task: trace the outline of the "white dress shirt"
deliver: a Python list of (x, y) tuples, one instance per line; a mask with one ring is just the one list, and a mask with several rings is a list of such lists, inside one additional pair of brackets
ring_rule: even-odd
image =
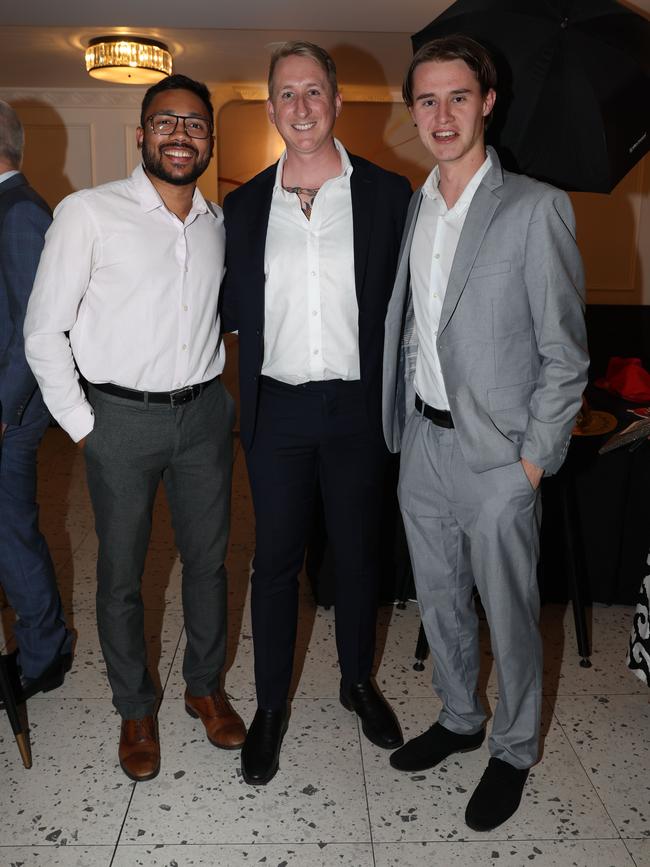
[(191, 210), (184, 222), (169, 212), (140, 165), (128, 178), (69, 195), (57, 208), (46, 239), (27, 312), (25, 324), (25, 351), (51, 414), (76, 442), (93, 430), (93, 413), (79, 382), (75, 364), (90, 383), (110, 383), (143, 391), (168, 391), (212, 379), (223, 371), (225, 355), (219, 332), (217, 306), (224, 265), (225, 239), (222, 212), (214, 205), (209, 208), (199, 190), (195, 188)]
[(335, 140), (341, 159), (342, 173), (322, 185), (314, 200), (310, 220), (303, 214), (298, 195), (282, 189), (282, 176), (286, 153), (279, 160), (274, 187), (265, 247), (265, 314), (263, 374), (292, 385), (332, 379), (358, 380), (360, 376), (358, 337), (358, 305), (355, 287), (352, 206), (349, 180), (353, 169), (344, 147)]
[(415, 390), (424, 402), (435, 408), (449, 410), (449, 405), (437, 349), (437, 340), (440, 317), (455, 253), (471, 201), (482, 179), (490, 168), (491, 160), (489, 155), (474, 175), (453, 207), (448, 208), (439, 190), (439, 167), (435, 166), (422, 187), (422, 199), (413, 236), (409, 260), (414, 309), (418, 339), (418, 351), (414, 381)]

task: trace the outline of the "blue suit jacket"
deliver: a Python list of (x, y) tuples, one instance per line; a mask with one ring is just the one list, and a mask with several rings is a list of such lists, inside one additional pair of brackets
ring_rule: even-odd
[(27, 306), (44, 243), (44, 237), (52, 218), (49, 206), (28, 184), (24, 176), (19, 173), (0, 183), (0, 413), (3, 424), (17, 425), (21, 423), (26, 407), (42, 409), (42, 399), (33, 374), (27, 363), (24, 352), (23, 325)]
[[(349, 154), (353, 169), (350, 179), (352, 207), (355, 282), (359, 311), (359, 344), (361, 380), (370, 428), (381, 438), (381, 379), (384, 318), (393, 283), (401, 237), (411, 192), (410, 184), (405, 178), (382, 169), (362, 158)], [(277, 166), (277, 162), (227, 196), (224, 203), (226, 234), (226, 275), (222, 290), (222, 324), (224, 332), (239, 329), (239, 357), (241, 416), (241, 441), (246, 449), (251, 447), (255, 431), (259, 384), (264, 352), (264, 258), (267, 230)]]

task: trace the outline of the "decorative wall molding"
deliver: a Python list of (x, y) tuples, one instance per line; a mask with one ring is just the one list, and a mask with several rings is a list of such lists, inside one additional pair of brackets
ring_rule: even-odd
[(0, 88), (0, 99), (10, 103), (17, 102), (26, 107), (31, 105), (36, 106), (45, 104), (57, 108), (134, 108), (139, 110), (146, 88), (136, 87), (123, 88), (95, 88), (79, 89), (57, 88), (46, 89), (36, 88)]

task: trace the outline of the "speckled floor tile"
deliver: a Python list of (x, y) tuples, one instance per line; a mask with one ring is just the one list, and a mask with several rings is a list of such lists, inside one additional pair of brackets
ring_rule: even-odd
[(124, 775), (117, 762), (119, 719), (108, 699), (102, 701), (45, 698), (28, 704), (33, 766), (29, 771), (23, 768), (5, 714), (0, 719), (0, 812), (2, 818), (2, 840), (5, 845), (45, 845), (49, 844), (109, 845), (116, 842), (131, 796), (133, 785)]
[(432, 693), (432, 666), (430, 656), (426, 658), (424, 671), (415, 671), (413, 667), (415, 660), (414, 656), (420, 625), (420, 617), (417, 604), (409, 601), (405, 609), (400, 609), (395, 606), (383, 606), (378, 609), (377, 632), (377, 652), (376, 656), (377, 680), (386, 696), (392, 699), (410, 697), (428, 698)]
[(61, 845), (39, 846), (0, 846), (0, 863), (5, 867), (110, 867), (115, 846), (95, 846), (91, 847), (72, 845), (68, 842), (65, 846)]
[(463, 843), (448, 843), (375, 844), (375, 867), (433, 867), (522, 867), (528, 863), (536, 867), (634, 867), (634, 863), (621, 840), (582, 841), (578, 842), (540, 840), (524, 842), (509, 842), (495, 841), (488, 844), (467, 842)]
[[(94, 612), (77, 612), (72, 622), (78, 634), (72, 669), (67, 674), (63, 685), (56, 693), (56, 697), (61, 699), (74, 698), (101, 699), (110, 698), (110, 690), (103, 657), (101, 653)], [(149, 656), (150, 668), (154, 681), (159, 688), (165, 685), (177, 650), (183, 629), (183, 615), (173, 610), (145, 610), (145, 633)], [(49, 694), (39, 694), (31, 700), (32, 702), (45, 700)]]
[(626, 839), (624, 842), (634, 861), (635, 867), (650, 867), (650, 839)]
[[(391, 768), (384, 753), (363, 739), (362, 746), (373, 838), (376, 842), (449, 841), (476, 839), (477, 835), (464, 824), (464, 813), (467, 803), (489, 760), (487, 745), (471, 753), (453, 756), (434, 769), (421, 773), (403, 774)], [(546, 708), (543, 726), (547, 732), (543, 760), (531, 771), (520, 809), (507, 824), (488, 834), (480, 835), (482, 840), (499, 839), (582, 839), (614, 838), (618, 836), (562, 729)], [(434, 720), (431, 703), (418, 699), (414, 699), (398, 709), (407, 737), (425, 730)]]
[[(303, 593), (300, 600), (300, 612), (291, 693), (294, 698), (327, 698), (339, 700), (340, 674), (336, 647), (334, 609), (326, 610), (315, 605), (308, 593)], [(235, 698), (255, 698), (254, 671), (254, 658), (249, 599), (243, 609), (234, 609), (229, 612), (229, 638), (226, 668), (228, 692)], [(412, 670), (409, 657), (399, 648), (401, 631), (399, 624), (393, 627), (388, 622), (386, 641), (382, 643), (383, 657), (378, 658), (377, 681), (385, 695), (392, 701), (397, 697), (410, 694), (409, 684), (422, 680), (422, 674)], [(171, 688), (178, 688), (182, 680), (182, 654), (178, 654), (174, 663), (169, 682)], [(430, 681), (422, 690), (424, 695), (431, 694)], [(400, 686), (398, 670), (404, 671), (406, 677)], [(400, 653), (406, 665), (399, 662)], [(185, 649), (183, 637), (180, 649)]]
[(622, 837), (650, 837), (650, 742), (647, 735), (650, 730), (650, 703), (647, 688), (645, 694), (625, 696), (616, 695), (602, 696), (596, 700), (586, 697), (559, 697), (556, 702), (555, 713), (594, 786)]
[(368, 844), (331, 844), (267, 845), (257, 844), (250, 846), (205, 846), (193, 844), (184, 846), (164, 845), (158, 847), (130, 845), (119, 845), (112, 867), (198, 867), (243, 867), (247, 865), (262, 865), (266, 867), (373, 867), (372, 847)]
[[(215, 749), (208, 743), (198, 725), (185, 714), (182, 701), (165, 700), (159, 716), (163, 760), (161, 773), (154, 781), (137, 785), (121, 839), (125, 843), (183, 843), (216, 844), (356, 842), (368, 843), (370, 839), (357, 725), (339, 704), (317, 700), (295, 701), (280, 760), (280, 770), (271, 783), (263, 787), (248, 786), (240, 777), (240, 753)], [(248, 709), (240, 703), (238, 708), (246, 722), (253, 716), (254, 704), (250, 701)]]
[[(550, 867), (650, 867), (649, 791), (646, 782), (650, 753), (645, 744), (650, 712), (647, 689), (626, 670), (624, 660), (632, 607), (588, 608), (594, 650), (591, 670), (579, 668), (571, 607), (552, 604), (541, 609), (545, 659), (545, 756), (531, 774), (520, 810), (510, 822), (488, 835), (476, 835), (463, 825), (464, 808), (488, 758), (487, 748), (451, 759), (431, 771), (407, 776), (391, 771), (387, 752), (377, 749), (360, 734), (357, 718), (340, 707), (333, 612), (315, 606), (309, 582), (301, 581), (299, 636), (292, 717), (277, 777), (266, 787), (248, 787), (240, 777), (240, 753), (216, 750), (207, 741), (200, 723), (186, 715), (183, 708), (181, 573), (164, 492), (157, 497), (144, 588), (149, 640), (165, 689), (160, 715), (162, 770), (157, 780), (135, 785), (124, 776), (116, 762), (120, 720), (112, 708), (97, 640), (94, 607), (97, 547), (82, 455), (61, 429), (50, 429), (40, 452), (39, 494), (43, 527), (48, 537), (70, 623), (78, 632), (77, 657), (63, 689), (29, 701), (34, 768), (24, 771), (5, 715), (0, 713), (0, 865), (63, 867), (159, 867), (265, 865), (269, 867), (410, 867), (414, 865), (520, 867), (529, 863)], [(229, 628), (227, 690), (247, 723), (255, 710), (249, 596), (250, 563), (254, 548), (254, 519), (243, 451), (235, 438), (229, 574)], [(416, 604), (410, 602), (405, 610), (382, 606), (378, 620), (377, 681), (395, 709), (407, 738), (418, 734), (436, 719), (441, 705), (431, 691), (431, 659), (420, 673), (411, 668), (420, 621)], [(481, 623), (481, 691), (492, 708), (497, 694), (487, 627)], [(11, 633), (12, 611), (3, 606), (0, 615), (6, 635)]]
[(592, 668), (582, 668), (579, 664), (571, 606), (549, 606), (543, 607), (542, 624), (545, 657), (544, 690), (546, 694), (570, 695), (637, 694), (647, 691), (647, 687), (631, 674), (625, 665), (625, 657), (634, 608), (630, 606), (594, 606), (587, 609), (587, 619), (591, 628)]

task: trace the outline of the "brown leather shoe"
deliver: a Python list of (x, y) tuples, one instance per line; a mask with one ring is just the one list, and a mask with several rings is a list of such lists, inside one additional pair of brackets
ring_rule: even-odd
[(205, 727), (208, 739), (214, 746), (224, 749), (238, 749), (242, 747), (246, 736), (246, 730), (242, 720), (232, 707), (224, 693), (223, 688), (219, 687), (212, 694), (205, 696), (192, 696), (186, 689), (185, 696), (185, 709), (192, 718), (199, 718)]
[(152, 716), (147, 716), (141, 719), (126, 719), (122, 721), (120, 741), (118, 755), (121, 768), (128, 777), (136, 782), (150, 780), (157, 776), (160, 769), (160, 748), (156, 722)]

